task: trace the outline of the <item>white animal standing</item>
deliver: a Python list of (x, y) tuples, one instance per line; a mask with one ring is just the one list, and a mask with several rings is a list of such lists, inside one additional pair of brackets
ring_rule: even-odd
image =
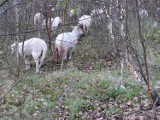
[(34, 17), (35, 30), (36, 28), (37, 30), (37, 26), (40, 26), (42, 24), (44, 17), (42, 13), (36, 13)]
[(56, 16), (51, 24), (51, 29), (52, 31), (56, 31), (58, 26), (59, 26), (62, 22), (61, 18), (57, 16), (57, 18)]
[[(51, 26), (54, 20), (53, 18), (48, 18), (48, 22), (47, 23), (49, 28), (50, 26), (50, 20), (51, 22)], [(46, 28), (46, 19), (44, 19), (42, 23), (42, 29)]]
[(58, 35), (55, 40), (55, 50), (57, 57), (57, 61), (58, 63), (61, 58), (62, 60), (62, 64), (61, 64), (63, 67), (63, 60), (66, 60), (67, 58), (67, 54), (69, 51), (70, 48), (71, 50), (69, 55), (69, 59), (71, 59), (72, 54), (73, 50), (75, 47), (78, 41), (78, 40), (83, 33), (83, 30), (81, 25), (77, 25), (79, 26), (75, 26), (72, 31), (73, 32), (65, 32)]
[[(62, 22), (61, 18), (58, 16), (54, 18), (51, 18), (51, 29), (52, 31), (56, 31), (58, 27)], [(42, 29), (46, 28), (46, 20), (43, 20), (42, 27)], [(48, 27), (50, 27), (49, 18), (48, 19)]]
[[(38, 27), (40, 30), (44, 17), (42, 13), (36, 13), (34, 17), (35, 30), (36, 28), (36, 31)], [(39, 33), (42, 31), (38, 31), (38, 36), (39, 38), (41, 34)]]
[[(45, 41), (39, 38), (33, 38), (29, 39), (23, 42), (21, 42), (16, 45), (16, 43), (14, 43), (11, 45), (12, 53), (12, 55), (15, 51), (17, 55), (18, 54), (24, 57), (26, 70), (28, 70), (30, 67), (30, 62), (27, 57), (28, 56), (32, 55), (33, 58), (35, 63), (36, 63), (36, 73), (38, 73), (40, 68), (42, 65), (46, 55), (47, 51), (47, 45)], [(40, 55), (42, 54), (42, 56)], [(40, 57), (41, 56), (41, 59)]]
[(92, 19), (91, 15), (84, 15), (80, 17), (78, 23), (79, 24), (83, 26), (83, 31), (86, 33), (88, 33), (90, 27), (92, 23)]

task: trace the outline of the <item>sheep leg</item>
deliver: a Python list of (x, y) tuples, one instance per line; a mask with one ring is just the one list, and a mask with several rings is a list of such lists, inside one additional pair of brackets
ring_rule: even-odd
[(40, 61), (39, 68), (39, 70), (44, 63), (43, 61), (44, 61), (43, 57)]
[(89, 34), (89, 27), (87, 26), (84, 28), (86, 29), (86, 33)]
[(36, 73), (40, 72), (39, 71), (39, 62), (37, 61), (35, 61), (36, 65)]
[(62, 70), (64, 62), (64, 60), (67, 60), (67, 56), (68, 48), (62, 51), (63, 57), (61, 63), (61, 70)]
[(36, 64), (36, 73), (40, 72), (39, 71), (39, 59), (40, 53), (33, 52), (32, 54), (34, 61)]
[(25, 59), (25, 65), (27, 71), (30, 67), (30, 61), (27, 59)]
[(64, 62), (64, 59), (62, 59), (61, 64), (61, 70), (62, 70)]
[(73, 52), (73, 48), (72, 47), (69, 55), (69, 59), (73, 58), (72, 57)]
[(64, 50), (63, 53), (63, 60), (67, 60), (67, 58), (68, 48)]
[(39, 66), (39, 70), (43, 64), (43, 62), (40, 62)]

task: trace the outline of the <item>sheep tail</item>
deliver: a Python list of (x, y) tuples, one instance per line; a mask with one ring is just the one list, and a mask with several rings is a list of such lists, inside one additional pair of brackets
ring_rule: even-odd
[(46, 55), (47, 51), (47, 47), (45, 47), (44, 49), (43, 47), (42, 56), (40, 60), (40, 67), (42, 65)]

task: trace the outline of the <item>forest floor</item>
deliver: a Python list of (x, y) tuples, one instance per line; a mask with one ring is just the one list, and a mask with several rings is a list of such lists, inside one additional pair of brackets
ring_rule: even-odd
[[(71, 120), (154, 120), (154, 113), (149, 104), (150, 102), (145, 91), (139, 86), (137, 86), (128, 73), (125, 69), (123, 75), (120, 74), (119, 55), (112, 56), (112, 54), (109, 54), (103, 57), (92, 58), (88, 57), (88, 60), (82, 58), (79, 62), (77, 59), (73, 59), (73, 61), (68, 61), (65, 65), (63, 70), (58, 70), (60, 66), (51, 66), (54, 61), (50, 61), (50, 64), (44, 64), (41, 73), (37, 75), (34, 74), (34, 66), (30, 71), (26, 71), (22, 78), (21, 76), (21, 81), (17, 84), (14, 87), (8, 94), (1, 102), (0, 113), (0, 118), (3, 119), (30, 119), (28, 120), (36, 119)], [(2, 96), (17, 81), (13, 76), (14, 81), (10, 79), (4, 81), (5, 86), (1, 87), (0, 91)], [(157, 119), (160, 120), (160, 109), (157, 107)], [(52, 70), (54, 72), (48, 72)], [(86, 56), (82, 56), (86, 58)]]
[[(0, 98), (4, 98), (0, 101), (0, 119), (5, 120), (19, 119), (32, 120), (101, 120), (154, 120), (154, 111), (151, 109), (150, 104), (146, 91), (141, 87), (137, 85), (131, 77), (124, 62), (124, 69), (122, 75), (120, 65), (121, 58), (119, 54), (113, 54), (112, 52), (100, 53), (106, 48), (101, 48), (101, 43), (98, 47), (101, 50), (97, 50), (97, 46), (93, 49), (88, 38), (84, 38), (87, 39), (79, 43), (75, 53), (72, 60), (66, 61), (62, 70), (60, 70), (60, 65), (57, 65), (55, 59), (53, 60), (53, 55), (50, 53), (47, 54), (44, 65), (43, 65), (39, 74), (35, 74), (35, 67), (33, 63), (30, 70), (21, 73), (19, 79), (13, 75), (15, 74), (9, 75), (7, 70), (0, 70)], [(152, 80), (151, 83), (151, 87), (154, 87), (160, 78), (160, 67), (159, 63), (160, 59), (159, 49), (155, 49), (157, 54), (152, 54), (154, 53), (153, 49), (149, 49), (148, 56), (152, 56), (151, 64), (149, 64), (149, 68)], [(157, 106), (157, 120), (160, 120), (160, 110)], [(9, 93), (4, 97), (3, 96), (9, 91)], [(13, 67), (12, 70), (17, 69)]]

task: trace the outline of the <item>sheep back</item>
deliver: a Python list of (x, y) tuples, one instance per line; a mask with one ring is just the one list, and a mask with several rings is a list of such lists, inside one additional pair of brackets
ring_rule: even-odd
[[(24, 41), (24, 43), (23, 42), (19, 43), (18, 47), (20, 55), (22, 55), (22, 51), (26, 56), (29, 55), (34, 54), (34, 53), (38, 55), (39, 55), (43, 52), (41, 51), (47, 51), (47, 45), (44, 40), (43, 40), (39, 38), (31, 38), (31, 39)], [(22, 50), (23, 47), (23, 52)], [(24, 44), (24, 46), (22, 45)]]
[(78, 37), (73, 34), (71, 33), (73, 32), (65, 32), (67, 33), (62, 33), (57, 36), (55, 42), (55, 48), (58, 48), (60, 51), (62, 47), (62, 49), (74, 47), (77, 43)]

